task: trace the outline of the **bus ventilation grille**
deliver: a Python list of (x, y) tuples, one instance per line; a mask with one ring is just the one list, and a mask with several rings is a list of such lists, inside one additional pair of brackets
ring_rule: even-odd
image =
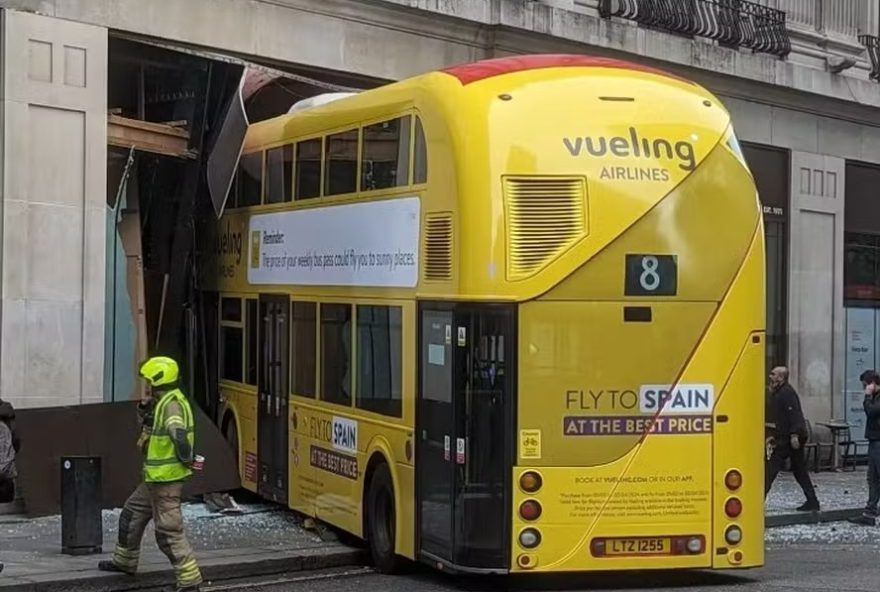
[(453, 245), (452, 241), (453, 233), (452, 215), (448, 213), (430, 214), (426, 216), (425, 246), (424, 251), (425, 255), (424, 276), (425, 280), (440, 281), (448, 281), (452, 279), (452, 259)]
[(584, 177), (518, 177), (508, 176), (503, 179), (504, 200), (507, 223), (507, 254), (509, 279), (520, 279), (533, 275), (585, 236), (588, 232), (586, 182)]

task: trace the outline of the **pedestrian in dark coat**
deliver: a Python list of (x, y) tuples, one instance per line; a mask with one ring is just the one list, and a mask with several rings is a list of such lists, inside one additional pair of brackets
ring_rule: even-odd
[(804, 449), (807, 439), (806, 421), (803, 414), (798, 394), (790, 383), (788, 369), (780, 366), (773, 369), (770, 375), (770, 380), (772, 393), (769, 408), (772, 415), (771, 422), (776, 425), (773, 429), (774, 447), (766, 468), (765, 498), (786, 459), (790, 459), (793, 475), (801, 487), (807, 501), (796, 510), (801, 511), (819, 511), (820, 505), (806, 467)]

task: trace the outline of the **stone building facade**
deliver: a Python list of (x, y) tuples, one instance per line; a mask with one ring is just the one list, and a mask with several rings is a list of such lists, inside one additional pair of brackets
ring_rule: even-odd
[(0, 330), (0, 395), (26, 407), (104, 401), (105, 326), (109, 301), (105, 294), (107, 246), (105, 226), (108, 39), (125, 38), (183, 51), (284, 67), (295, 65), (317, 78), (347, 73), (378, 81), (393, 80), (461, 62), (520, 53), (589, 53), (645, 62), (691, 78), (717, 93), (731, 113), (763, 198), (768, 246), (768, 364), (788, 364), (809, 418), (815, 421), (836, 417), (860, 418), (851, 403), (858, 398), (858, 371), (879, 364), (880, 339), (880, 208), (880, 55), (878, 2), (863, 0), (503, 0), (0, 0), (2, 11), (2, 154), (0, 160), (2, 211)]

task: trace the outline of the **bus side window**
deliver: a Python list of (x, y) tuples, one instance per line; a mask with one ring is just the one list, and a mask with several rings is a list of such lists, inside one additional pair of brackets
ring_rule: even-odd
[(313, 302), (293, 302), (292, 310), (290, 364), (291, 368), (291, 388), (292, 394), (304, 397), (314, 398), (316, 377), (317, 304)]
[(223, 297), (221, 305), (220, 334), (220, 358), (222, 362), (220, 366), (220, 379), (240, 383), (243, 376), (243, 355), (244, 351), (242, 313), (242, 302), (240, 298), (231, 298)]
[(240, 159), (238, 173), (238, 194), (237, 207), (245, 207), (259, 205), (262, 203), (263, 152), (255, 152), (257, 153), (243, 154)]
[(400, 418), (402, 414), (402, 308), (395, 306), (373, 306), (363, 305), (357, 307), (357, 407), (387, 416)]
[(294, 200), (315, 198), (320, 196), (321, 191), (322, 143), (322, 138), (298, 142), (295, 146)]
[(258, 344), (258, 326), (259, 328), (257, 299), (246, 299), (246, 319), (245, 328), (247, 340), (247, 344), (245, 353), (246, 361), (246, 374), (243, 382), (249, 385), (257, 386), (257, 366)]
[(405, 116), (364, 127), (361, 173), (361, 191), (367, 191), (404, 186), (408, 184), (409, 175), (410, 141), (410, 116)]
[(414, 159), (414, 163), (413, 184), (422, 184), (427, 182), (428, 174), (427, 149), (425, 133), (420, 118), (416, 115), (415, 120)]
[(347, 304), (321, 304), (320, 308), (321, 322), (321, 400), (346, 406), (351, 406), (352, 375), (351, 368), (352, 306)]
[(266, 174), (266, 189), (265, 202), (269, 204), (286, 202), (291, 200), (292, 196), (291, 180), (292, 181), (293, 145), (286, 145), (267, 151)]
[(327, 137), (325, 160), (326, 165), (325, 178), (325, 196), (353, 193), (357, 190), (357, 162), (359, 130), (357, 129), (331, 135)]

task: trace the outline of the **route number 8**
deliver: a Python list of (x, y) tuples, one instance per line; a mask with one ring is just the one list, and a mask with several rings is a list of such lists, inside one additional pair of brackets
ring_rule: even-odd
[(662, 255), (656, 254), (640, 253), (636, 254), (626, 254), (625, 262), (624, 296), (647, 296), (651, 297), (664, 296), (673, 296), (677, 295), (678, 272), (676, 255), (666, 254)]
[(658, 273), (659, 262), (656, 256), (650, 255), (642, 257), (641, 263), (642, 271), (639, 278), (640, 286), (646, 291), (654, 292), (660, 285), (661, 279)]

